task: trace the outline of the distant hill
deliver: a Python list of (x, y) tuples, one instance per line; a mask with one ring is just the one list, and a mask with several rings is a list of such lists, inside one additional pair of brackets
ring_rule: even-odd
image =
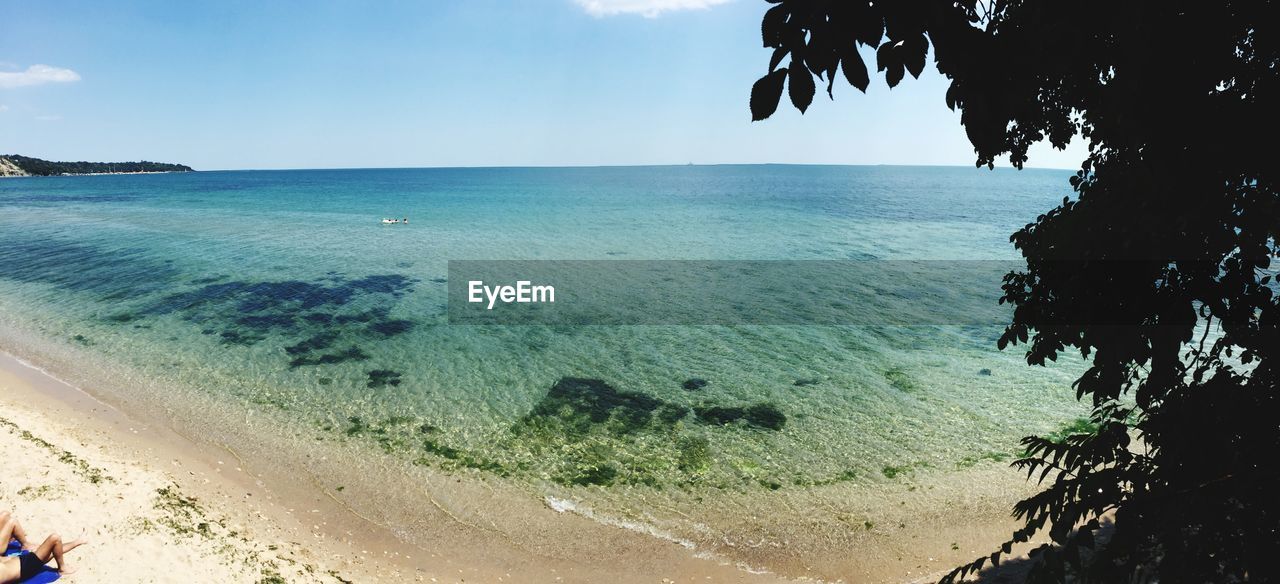
[(120, 173), (185, 172), (192, 172), (193, 169), (185, 165), (144, 161), (136, 162), (56, 162), (17, 155), (0, 155), (0, 176), (41, 176)]

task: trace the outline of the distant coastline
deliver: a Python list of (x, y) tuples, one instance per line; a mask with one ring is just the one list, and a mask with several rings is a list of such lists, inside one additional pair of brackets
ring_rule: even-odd
[(0, 177), (47, 176), (126, 174), (153, 174), (179, 172), (195, 172), (192, 168), (186, 165), (145, 161), (131, 162), (56, 162), (18, 155), (0, 155)]

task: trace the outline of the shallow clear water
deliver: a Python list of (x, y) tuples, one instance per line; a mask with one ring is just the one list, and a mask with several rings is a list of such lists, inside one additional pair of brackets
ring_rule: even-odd
[[(844, 481), (886, 482), (917, 472), (941, 472), (1009, 458), (1020, 435), (1050, 429), (1081, 412), (1068, 388), (1071, 368), (1028, 369), (1017, 350), (996, 352), (997, 327), (635, 326), (623, 327), (449, 326), (445, 317), (446, 261), (453, 259), (887, 259), (967, 260), (1017, 259), (1007, 237), (1068, 192), (1068, 172), (899, 167), (693, 166), (637, 168), (333, 170), (7, 179), (0, 182), (0, 325), (93, 355), (181, 392), (216, 393), (248, 407), (277, 409), (300, 425), (331, 435), (333, 449), (374, 445), (425, 466), (505, 477), (538, 490), (586, 489), (600, 497), (628, 497), (633, 488), (690, 493), (791, 491)], [(382, 216), (410, 217), (410, 225), (380, 226)]]

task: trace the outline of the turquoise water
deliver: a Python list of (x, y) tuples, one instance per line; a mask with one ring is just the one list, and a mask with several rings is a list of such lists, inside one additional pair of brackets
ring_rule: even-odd
[[(535, 491), (624, 498), (639, 491), (684, 494), (795, 492), (840, 482), (891, 483), (919, 473), (944, 472), (1009, 458), (1022, 434), (1049, 430), (1080, 413), (1069, 390), (1072, 368), (1028, 369), (1018, 351), (995, 351), (999, 327), (926, 326), (872, 327), (760, 326), (479, 327), (449, 325), (445, 316), (447, 260), (463, 259), (1017, 260), (1007, 236), (1066, 194), (1068, 172), (915, 167), (692, 166), (564, 169), (440, 169), (206, 172), (190, 174), (32, 178), (0, 180), (0, 326), (92, 357), (171, 388), (174, 393), (216, 394), (235, 407), (268, 408), (341, 449), (375, 448), (422, 466), (513, 481)], [(379, 225), (383, 216), (410, 217), (409, 225)]]

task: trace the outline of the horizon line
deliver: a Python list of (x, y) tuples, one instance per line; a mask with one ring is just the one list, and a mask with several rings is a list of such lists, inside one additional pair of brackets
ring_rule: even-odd
[(915, 168), (961, 168), (979, 170), (1053, 170), (1074, 172), (1079, 169), (1042, 166), (1025, 166), (1021, 169), (1003, 165), (990, 169), (980, 165), (936, 164), (864, 163), (859, 164), (827, 163), (785, 163), (777, 162), (755, 163), (750, 162), (738, 163), (696, 163), (637, 164), (540, 164), (424, 166), (381, 166), (359, 167), (289, 167), (267, 168), (215, 168), (193, 171), (198, 172), (271, 172), (337, 170), (453, 170), (472, 169), (476, 170), (489, 169), (585, 169), (690, 167), (759, 166), (832, 167), (892, 167)]

